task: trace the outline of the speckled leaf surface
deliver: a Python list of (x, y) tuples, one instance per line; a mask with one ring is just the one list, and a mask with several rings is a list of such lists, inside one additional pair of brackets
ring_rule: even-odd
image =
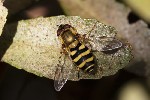
[[(123, 68), (128, 64), (132, 57), (130, 45), (125, 43), (122, 48), (120, 48), (117, 52), (110, 54), (106, 54), (102, 52), (98, 51), (93, 53), (97, 60), (97, 71), (96, 75), (90, 75), (81, 71), (77, 71), (77, 67), (73, 65), (73, 64), (69, 57), (61, 54), (61, 44), (56, 34), (57, 32), (58, 26), (61, 24), (69, 24), (76, 28), (79, 34), (82, 34), (80, 35), (86, 34), (90, 31), (97, 36), (101, 36), (116, 37), (116, 32), (115, 28), (106, 25), (97, 21), (98, 20), (92, 19), (81, 19), (80, 17), (76, 16), (56, 16), (54, 17), (44, 18), (40, 18), (28, 20), (23, 20), (13, 24), (7, 25), (4, 31), (6, 34), (5, 36), (1, 37), (1, 52), (3, 52), (3, 54), (1, 54), (2, 61), (3, 61), (19, 69), (23, 69), (31, 73), (33, 73), (39, 76), (54, 79), (55, 72), (58, 65), (63, 65), (64, 69), (64, 74), (66, 74), (70, 73), (69, 78), (69, 80), (90, 79), (98, 79), (102, 77), (103, 76), (107, 76), (115, 74), (118, 70)], [(78, 79), (78, 72), (79, 72), (80, 77)], [(101, 44), (99, 43), (94, 43), (97, 44)]]
[(7, 9), (3, 6), (3, 1), (4, 0), (0, 1), (0, 34), (1, 36), (4, 25), (6, 22), (6, 17), (8, 13)]

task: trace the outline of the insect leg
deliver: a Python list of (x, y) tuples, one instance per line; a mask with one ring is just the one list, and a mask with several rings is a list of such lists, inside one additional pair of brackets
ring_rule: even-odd
[(95, 27), (98, 22), (96, 22), (90, 31), (86, 34), (85, 33), (85, 38), (88, 39), (89, 39), (90, 36)]

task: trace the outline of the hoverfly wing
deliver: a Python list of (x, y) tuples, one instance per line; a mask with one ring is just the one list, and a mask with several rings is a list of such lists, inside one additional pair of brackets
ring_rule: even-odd
[(117, 49), (122, 47), (122, 45), (123, 45), (121, 41), (115, 38), (111, 37), (104, 37), (106, 38), (102, 38), (101, 40), (103, 44), (102, 49), (101, 47), (101, 51), (109, 51)]
[(56, 91), (60, 91), (62, 87), (63, 87), (67, 80), (68, 79), (62, 79), (60, 80), (54, 80), (54, 86)]
[(62, 87), (63, 87), (66, 82), (68, 78), (64, 78), (64, 75), (62, 74), (64, 74), (62, 70), (64, 69), (61, 68), (57, 68), (55, 73), (54, 82), (54, 87), (56, 91), (60, 91)]
[(96, 38), (91, 41), (93, 42), (90, 42), (92, 46), (92, 49), (98, 51), (109, 51), (117, 49), (122, 47), (123, 43), (119, 40), (113, 37), (96, 37)]

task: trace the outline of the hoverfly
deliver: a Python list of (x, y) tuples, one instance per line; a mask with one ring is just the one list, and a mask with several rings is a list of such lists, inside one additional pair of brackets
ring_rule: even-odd
[[(77, 67), (79, 69), (80, 69), (89, 74), (95, 74), (96, 70), (95, 69), (96, 65), (95, 63), (95, 59), (91, 49), (85, 45), (83, 38), (85, 36), (80, 35), (75, 28), (68, 24), (61, 24), (58, 29), (57, 31), (57, 35), (59, 39), (62, 44), (62, 50), (67, 53), (72, 61)], [(100, 51), (108, 51), (116, 49), (121, 47), (122, 45), (122, 43), (118, 40), (114, 38), (110, 37), (103, 37), (99, 40), (103, 40), (101, 41), (105, 42), (103, 46), (102, 45)], [(62, 87), (63, 87), (67, 80), (69, 76), (65, 77), (64, 78), (63, 67), (62, 65), (61, 68), (57, 68), (55, 75), (54, 82), (54, 86), (56, 90), (56, 91), (60, 91)]]

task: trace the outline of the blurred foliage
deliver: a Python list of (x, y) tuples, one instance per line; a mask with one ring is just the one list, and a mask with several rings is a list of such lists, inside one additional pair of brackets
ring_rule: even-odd
[(124, 2), (130, 7), (133, 11), (134, 12), (144, 20), (148, 22), (150, 25), (150, 12), (149, 14), (150, 8), (150, 0), (121, 0)]

